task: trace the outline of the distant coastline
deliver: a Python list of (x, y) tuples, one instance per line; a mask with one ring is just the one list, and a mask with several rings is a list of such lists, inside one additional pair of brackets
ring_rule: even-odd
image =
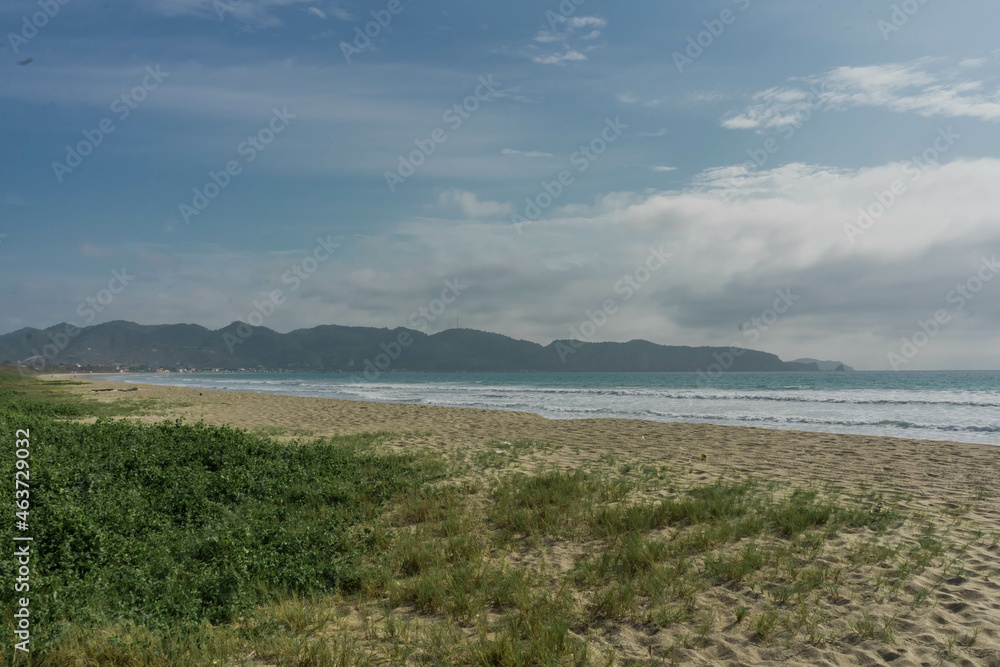
[(450, 329), (432, 335), (405, 328), (389, 329), (328, 325), (282, 333), (237, 322), (215, 331), (193, 324), (147, 325), (117, 321), (81, 328), (62, 323), (43, 330), (28, 328), (0, 336), (0, 361), (42, 369), (153, 372), (337, 372), (365, 374), (367, 379), (392, 371), (428, 372), (699, 372), (709, 376), (729, 372), (766, 371), (820, 371), (818, 362), (788, 362), (771, 353), (737, 347), (662, 345), (643, 340), (623, 342), (586, 342), (578, 340), (557, 340), (545, 345), (473, 329)]

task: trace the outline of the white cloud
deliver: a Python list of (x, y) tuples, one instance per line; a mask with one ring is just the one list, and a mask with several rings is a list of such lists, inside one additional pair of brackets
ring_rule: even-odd
[(675, 171), (678, 167), (670, 166), (660, 165), (656, 165), (652, 167), (652, 171), (659, 172), (668, 172)]
[(632, 94), (628, 93), (619, 93), (616, 97), (617, 101), (624, 104), (634, 104), (640, 101), (639, 98)]
[(698, 93), (693, 93), (686, 96), (686, 98), (689, 102), (698, 104), (703, 103), (715, 103), (727, 99), (724, 94), (717, 92), (700, 92)]
[(721, 124), (724, 127), (728, 129), (754, 129), (761, 126), (761, 121), (757, 118), (750, 117), (747, 113), (742, 115), (733, 117), (723, 120)]
[(276, 9), (315, 1), (313, 0), (242, 0), (231, 2), (224, 0), (140, 0), (140, 6), (147, 10), (167, 17), (186, 16), (195, 16), (218, 21), (233, 18), (256, 27), (275, 27), (284, 24), (275, 14)]
[(538, 55), (532, 56), (532, 61), (541, 64), (553, 64), (560, 65), (570, 61), (582, 61), (587, 59), (586, 55), (574, 50), (569, 50), (561, 54), (556, 54)]
[(981, 67), (987, 63), (987, 58), (969, 58), (963, 60), (959, 62), (959, 66), (967, 68), (977, 68)]
[(313, 7), (308, 7), (307, 12), (325, 20), (327, 18), (327, 14), (319, 8)]
[(925, 58), (909, 62), (860, 67), (839, 67), (821, 75), (791, 80), (787, 85), (768, 89), (754, 94), (754, 103), (738, 113), (729, 115), (722, 120), (722, 126), (731, 129), (760, 129), (781, 127), (796, 122), (796, 118), (811, 108), (847, 109), (853, 107), (876, 107), (899, 113), (913, 113), (927, 117), (969, 117), (992, 122), (1000, 121), (1000, 90), (995, 77), (991, 82), (967, 79), (963, 70), (943, 66), (940, 60)]
[(443, 208), (459, 208), (465, 216), (472, 218), (488, 218), (502, 216), (510, 214), (512, 210), (512, 205), (493, 201), (480, 201), (473, 192), (459, 190), (450, 190), (439, 194), (438, 205)]
[[(522, 54), (530, 57), (533, 62), (541, 64), (553, 64), (560, 65), (570, 61), (586, 60), (586, 56), (579, 50), (569, 45), (572, 40), (592, 41), (598, 38), (607, 23), (605, 19), (594, 16), (566, 17), (559, 15), (553, 15), (549, 28), (539, 31), (534, 38), (534, 42), (541, 44), (562, 44), (566, 50), (562, 53), (543, 53), (534, 44), (530, 46), (527, 52)], [(592, 45), (583, 48), (583, 52), (597, 48)], [(582, 29), (589, 30), (586, 34), (578, 35), (577, 31)], [(561, 30), (556, 30), (557, 25), (561, 26)]]
[(563, 33), (555, 33), (543, 30), (538, 33), (535, 38), (535, 42), (544, 43), (561, 42), (566, 39), (567, 35)]
[[(944, 300), (949, 290), (972, 274), (982, 259), (1000, 251), (1000, 230), (996, 229), (994, 184), (1000, 177), (1000, 160), (960, 160), (931, 167), (914, 182), (899, 163), (854, 170), (793, 163), (773, 170), (748, 172), (737, 166), (712, 169), (680, 191), (649, 194), (611, 193), (588, 207), (577, 205), (514, 234), (509, 225), (467, 222), (457, 226), (419, 220), (405, 225), (407, 233), (435, 254), (437, 271), (477, 277), (476, 298), (462, 308), (469, 325), (544, 341), (568, 335), (568, 327), (584, 318), (584, 311), (614, 294), (615, 281), (638, 266), (651, 244), (674, 254), (670, 263), (600, 332), (604, 340), (628, 340), (634, 338), (697, 345), (730, 345), (737, 324), (757, 315), (772, 302), (774, 289), (791, 288), (802, 299), (752, 347), (780, 353), (786, 359), (820, 354), (862, 367), (887, 368), (886, 354), (938, 309), (952, 307)], [(919, 367), (934, 367), (939, 356), (954, 363), (964, 344), (993, 341), (1000, 317), (993, 297), (972, 303), (919, 358)], [(843, 226), (857, 222), (859, 209), (875, 201), (873, 193), (888, 190), (896, 179), (905, 182), (906, 192), (853, 244), (848, 242)], [(1000, 296), (1000, 281), (989, 287)], [(545, 299), (535, 297), (543, 284)], [(476, 247), (475, 256), (462, 253)]]
[(352, 14), (346, 10), (336, 5), (332, 10), (330, 10), (334, 17), (342, 21), (351, 21), (355, 19)]
[(587, 16), (583, 17), (570, 17), (565, 20), (570, 29), (575, 30), (581, 28), (590, 27), (599, 29), (603, 29), (607, 24), (607, 20), (594, 16)]
[(501, 153), (505, 155), (517, 155), (527, 157), (553, 157), (552, 153), (537, 151), (523, 151), (509, 148), (501, 149)]
[[(790, 359), (805, 356), (839, 359), (861, 368), (888, 368), (886, 355), (940, 309), (950, 309), (952, 319), (907, 368), (982, 367), (984, 351), (995, 352), (1000, 278), (991, 282), (959, 313), (945, 296), (1000, 251), (1000, 231), (996, 227), (995, 184), (1000, 178), (1000, 159), (958, 160), (929, 168), (914, 182), (898, 163), (853, 170), (795, 163), (766, 171), (721, 167), (707, 171), (687, 187), (671, 192), (605, 194), (592, 205), (566, 206), (518, 235), (512, 226), (489, 218), (510, 208), (459, 190), (441, 194), (441, 204), (464, 212), (464, 219), (422, 218), (403, 219), (383, 233), (340, 239), (342, 252), (299, 289), (266, 325), (280, 331), (328, 323), (392, 327), (404, 325), (406, 316), (440, 291), (444, 276), (471, 285), (456, 305), (465, 326), (546, 342), (563, 337), (606, 299), (616, 299), (620, 311), (600, 330), (600, 340), (646, 339), (667, 344), (731, 345), (734, 341)], [(116, 302), (113, 317), (149, 322), (193, 321), (217, 328), (247, 314), (262, 290), (272, 289), (292, 263), (307, 255), (315, 241), (307, 233), (292, 252), (238, 252), (214, 247), (155, 259), (153, 250), (121, 261), (141, 268), (140, 277)], [(78, 301), (100, 288), (101, 276), (64, 276), (54, 266), (17, 275), (0, 320), (8, 329), (24, 326), (8, 313), (28, 321), (49, 323), (62, 312), (71, 320)], [(847, 242), (843, 228), (896, 180), (902, 180), (907, 191), (852, 245)], [(790, 289), (799, 300), (753, 343), (739, 336), (737, 326), (771, 306), (775, 289)], [(615, 289), (617, 282), (644, 264), (651, 245), (673, 255), (627, 303)]]

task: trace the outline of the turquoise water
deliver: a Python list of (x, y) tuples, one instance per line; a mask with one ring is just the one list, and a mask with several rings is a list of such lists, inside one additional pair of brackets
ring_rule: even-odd
[(286, 374), (278, 373), (129, 375), (133, 382), (333, 398), (527, 411), (553, 418), (617, 417), (671, 422), (681, 421), (843, 433), (851, 433), (1000, 444), (1000, 371), (731, 373), (713, 377), (691, 373), (383, 373), (372, 381), (349, 374)]

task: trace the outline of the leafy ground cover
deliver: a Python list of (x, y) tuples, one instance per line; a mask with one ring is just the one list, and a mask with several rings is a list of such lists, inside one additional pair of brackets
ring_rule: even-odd
[[(67, 419), (108, 413), (108, 405), (58, 392), (60, 388), (22, 376), (4, 375), (0, 387), (0, 430), (11, 444), (4, 458), (0, 497), (14, 499), (14, 430), (30, 428), (30, 512), (26, 534), (34, 538), (30, 595), (36, 660), (58, 650), (66, 635), (127, 623), (148, 632), (170, 634), (190, 632), (204, 624), (228, 624), (268, 600), (357, 590), (381, 544), (375, 524), (387, 501), (433, 474), (413, 457), (378, 452), (388, 433), (374, 433), (288, 446), (232, 428), (170, 422), (149, 425), (102, 416), (93, 424)], [(6, 585), (0, 591), (9, 623), (15, 599), (22, 595)], [(16, 571), (12, 549), (0, 553), (0, 569), (6, 573)], [(10, 545), (14, 516), (4, 523), (3, 536)]]

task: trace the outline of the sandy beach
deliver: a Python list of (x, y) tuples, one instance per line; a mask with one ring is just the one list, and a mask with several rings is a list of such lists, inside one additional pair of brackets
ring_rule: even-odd
[[(602, 419), (552, 420), (526, 413), (397, 404), (387, 404), (132, 384), (124, 376), (121, 382), (95, 381), (74, 375), (85, 384), (70, 390), (102, 401), (152, 399), (164, 406), (142, 420), (181, 419), (262, 431), (280, 439), (297, 439), (386, 430), (398, 434), (388, 444), (399, 449), (422, 447), (444, 452), (486, 452), (498, 442), (525, 438), (557, 445), (539, 454), (542, 463), (570, 470), (610, 455), (619, 460), (659, 463), (688, 469), (690, 483), (709, 482), (726, 473), (796, 484), (828, 483), (843, 488), (867, 489), (899, 496), (905, 511), (933, 518), (959, 542), (968, 542), (958, 570), (925, 569), (906, 588), (930, 587), (930, 604), (918, 608), (889, 600), (850, 598), (843, 602), (843, 614), (867, 608), (874, 614), (893, 615), (896, 634), (892, 645), (872, 640), (841, 641), (822, 644), (768, 645), (744, 641), (723, 633), (707, 646), (688, 653), (687, 661), (697, 664), (762, 664), (777, 663), (845, 665), (876, 664), (907, 665), (943, 664), (952, 660), (938, 649), (974, 632), (977, 640), (954, 655), (957, 664), (1000, 665), (1000, 548), (988, 535), (1000, 533), (1000, 447), (985, 445), (693, 424)], [(606, 640), (624, 656), (645, 657), (652, 639), (643, 628), (628, 624), (607, 632)]]
[[(973, 494), (977, 488), (1000, 489), (1000, 448), (990, 445), (696, 424), (613, 419), (553, 420), (529, 413), (301, 397), (256, 393), (203, 390), (122, 382), (94, 381), (75, 375), (88, 386), (74, 391), (104, 400), (139, 397), (187, 406), (165, 408), (160, 415), (143, 418), (150, 422), (167, 417), (274, 432), (279, 438), (298, 432), (316, 437), (377, 431), (408, 434), (393, 443), (400, 447), (417, 444), (441, 448), (484, 448), (490, 441), (528, 438), (565, 446), (559, 463), (572, 466), (608, 453), (673, 462), (691, 463), (709, 478), (725, 470), (795, 481), (810, 479), (838, 482), (849, 480), (891, 490), (920, 492), (928, 503), (950, 503)], [(124, 383), (138, 392), (119, 393)], [(98, 393), (92, 389), (116, 389)]]

